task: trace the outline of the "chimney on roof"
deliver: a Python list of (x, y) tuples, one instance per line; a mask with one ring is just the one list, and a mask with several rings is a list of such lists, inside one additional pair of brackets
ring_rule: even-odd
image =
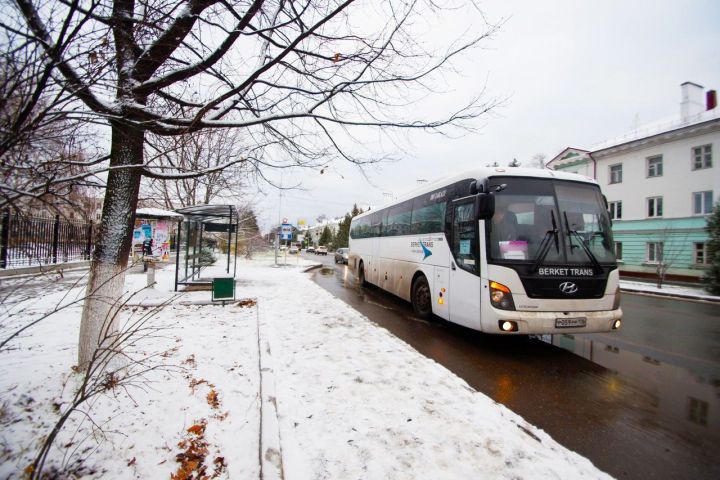
[(684, 122), (689, 120), (693, 117), (703, 112), (705, 107), (703, 104), (703, 86), (690, 82), (684, 82), (681, 86), (682, 99), (681, 102), (681, 120)]
[(706, 110), (713, 110), (717, 105), (717, 95), (715, 90), (710, 90), (706, 92)]

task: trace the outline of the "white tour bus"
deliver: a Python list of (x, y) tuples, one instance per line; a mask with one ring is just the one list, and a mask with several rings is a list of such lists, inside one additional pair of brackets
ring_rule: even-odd
[(579, 175), (538, 169), (506, 168), (483, 168), (428, 184), (380, 209), (369, 211), (354, 218), (351, 225), (349, 265), (361, 284), (368, 282), (411, 302), (416, 315), (426, 318), (434, 314), (446, 320), (488, 333), (526, 334), (603, 332), (621, 328), (619, 279), (606, 200), (595, 181)]

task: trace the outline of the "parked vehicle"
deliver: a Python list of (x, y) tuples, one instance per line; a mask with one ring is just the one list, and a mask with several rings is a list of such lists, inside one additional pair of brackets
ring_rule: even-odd
[(293, 246), (290, 247), (288, 251), (289, 254), (297, 254), (299, 251), (298, 247), (293, 245)]
[(335, 263), (341, 263), (346, 264), (348, 263), (349, 249), (350, 248), (340, 248), (336, 250), (334, 257)]
[(318, 246), (315, 252), (316, 255), (327, 255), (327, 247), (323, 246)]
[(308, 248), (307, 246), (306, 252), (309, 253), (313, 253), (315, 252), (315, 248), (313, 246), (309, 246)]

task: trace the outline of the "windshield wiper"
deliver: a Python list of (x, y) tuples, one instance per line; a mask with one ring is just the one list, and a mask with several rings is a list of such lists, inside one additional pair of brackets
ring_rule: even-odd
[(555, 248), (558, 254), (559, 252), (559, 245), (557, 224), (554, 216), (554, 212), (551, 210), (552, 229), (547, 231), (540, 245), (537, 259), (532, 269), (533, 272), (537, 272), (549, 252), (550, 246), (550, 240), (554, 237)]
[(577, 238), (580, 245), (587, 256), (590, 260), (595, 270), (598, 274), (602, 273), (602, 268), (597, 258), (588, 247), (585, 242), (582, 236), (575, 230), (571, 229), (570, 224), (567, 217), (567, 213), (565, 210), (563, 213), (568, 234), (571, 253), (573, 249), (578, 247), (572, 244), (572, 236), (575, 236)]

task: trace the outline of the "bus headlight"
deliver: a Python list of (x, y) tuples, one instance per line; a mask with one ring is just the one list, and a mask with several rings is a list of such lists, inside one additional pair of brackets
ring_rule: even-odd
[(507, 310), (515, 310), (515, 307), (510, 289), (506, 286), (500, 283), (493, 281), (489, 281), (490, 291), (490, 296), (491, 304), (496, 308)]

